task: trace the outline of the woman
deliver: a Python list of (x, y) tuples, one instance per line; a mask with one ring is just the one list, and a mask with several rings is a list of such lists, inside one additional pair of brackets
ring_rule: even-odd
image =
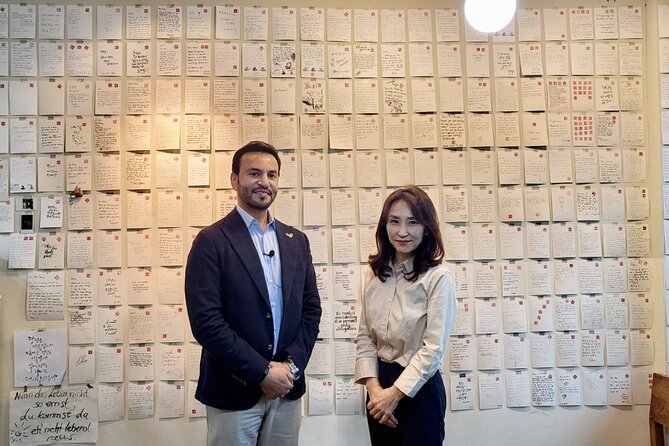
[(444, 252), (436, 210), (426, 193), (418, 187), (411, 186), (393, 192), (385, 201), (376, 232), (377, 254), (369, 256), (370, 269), (366, 278), (358, 338), (355, 379), (357, 383), (366, 385), (368, 393), (368, 423), (372, 445), (442, 445), (445, 436), (444, 423), (446, 400), (444, 385), (438, 370), (456, 315), (456, 300), (451, 275), (441, 263)]

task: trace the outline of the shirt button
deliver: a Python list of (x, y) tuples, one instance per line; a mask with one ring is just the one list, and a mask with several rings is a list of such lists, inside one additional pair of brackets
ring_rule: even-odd
[(272, 317), (270, 312), (267, 312), (266, 314), (266, 318), (268, 319), (272, 319), (270, 318)]
[(272, 350), (273, 347), (272, 344), (267, 344), (267, 350)]

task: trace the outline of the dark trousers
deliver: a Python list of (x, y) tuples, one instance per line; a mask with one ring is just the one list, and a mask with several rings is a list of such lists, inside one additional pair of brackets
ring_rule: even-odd
[[(367, 418), (372, 446), (442, 446), (445, 436), (445, 423), (446, 395), (443, 381), (438, 371), (433, 377), (428, 380), (413, 398), (405, 397), (400, 401), (394, 413), (398, 423), (397, 427), (393, 428), (381, 424), (368, 413)], [(379, 380), (383, 389), (391, 386), (405, 369), (396, 363), (386, 363), (379, 360)]]

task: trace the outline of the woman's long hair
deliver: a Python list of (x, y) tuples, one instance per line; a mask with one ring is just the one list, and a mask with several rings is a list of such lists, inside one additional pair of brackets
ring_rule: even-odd
[(423, 240), (413, 253), (413, 271), (406, 273), (405, 278), (410, 281), (416, 281), (419, 276), (430, 268), (440, 264), (444, 255), (444, 249), (436, 210), (428, 195), (421, 188), (414, 186), (410, 186), (405, 188), (397, 189), (387, 197), (380, 216), (376, 232), (376, 244), (378, 252), (369, 256), (368, 262), (375, 276), (383, 282), (390, 276), (390, 271), (389, 263), (395, 259), (395, 250), (390, 241), (386, 227), (390, 210), (394, 203), (401, 200), (406, 202), (410, 208), (414, 218), (424, 227), (424, 233)]

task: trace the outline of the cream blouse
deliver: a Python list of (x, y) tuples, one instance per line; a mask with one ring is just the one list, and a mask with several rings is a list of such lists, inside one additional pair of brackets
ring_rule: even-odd
[(382, 283), (369, 268), (365, 282), (362, 309), (358, 333), (355, 372), (356, 382), (364, 382), (365, 378), (378, 377), (377, 358), (385, 362), (398, 364), (406, 368), (393, 384), (408, 397), (414, 397), (425, 382), (437, 372), (456, 317), (457, 305), (452, 276), (444, 265), (435, 266), (419, 276), (415, 283), (404, 279), (404, 272), (413, 270), (413, 257), (391, 269), (391, 275)]

